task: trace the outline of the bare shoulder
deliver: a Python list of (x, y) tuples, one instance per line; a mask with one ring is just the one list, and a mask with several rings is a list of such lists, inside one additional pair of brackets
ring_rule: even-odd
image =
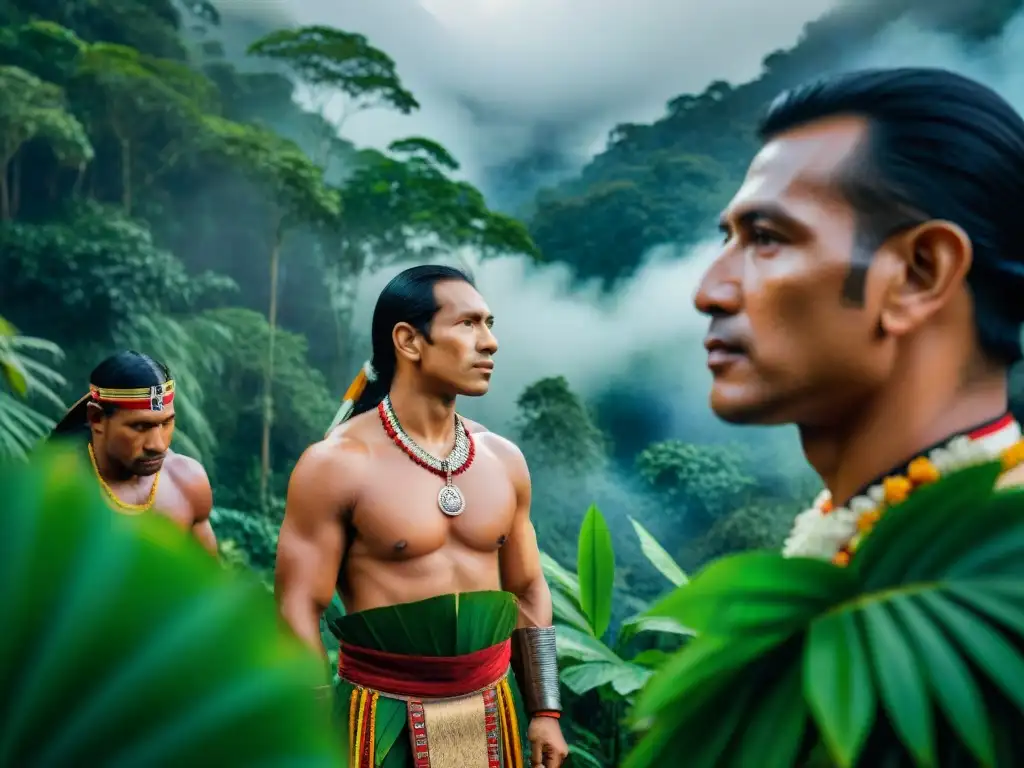
[(318, 474), (323, 471), (338, 471), (351, 470), (366, 460), (369, 454), (369, 428), (371, 412), (359, 415), (336, 427), (322, 440), (311, 445), (301, 456), (292, 476), (310, 473)]
[(209, 484), (207, 472), (200, 462), (193, 458), (169, 450), (162, 467), (173, 479), (187, 485), (204, 483)]
[(351, 508), (358, 494), (359, 487), (369, 465), (372, 438), (368, 428), (370, 421), (364, 417), (372, 414), (361, 414), (332, 430), (324, 439), (309, 446), (300, 457), (291, 475), (288, 488), (288, 507), (297, 511), (302, 509)]
[(204, 507), (210, 502), (212, 492), (207, 472), (200, 462), (191, 457), (169, 451), (164, 463), (163, 467), (174, 483), (190, 501), (194, 507)]
[(209, 516), (213, 502), (211, 485), (206, 471), (200, 462), (191, 457), (169, 451), (164, 463), (163, 468), (190, 505), (194, 520), (198, 522), (204, 520)]
[(525, 475), (528, 479), (528, 470), (525, 458), (522, 452), (514, 442), (496, 433), (491, 431), (481, 424), (464, 418), (465, 425), (479, 447), (488, 450), (507, 467), (512, 475), (516, 477)]

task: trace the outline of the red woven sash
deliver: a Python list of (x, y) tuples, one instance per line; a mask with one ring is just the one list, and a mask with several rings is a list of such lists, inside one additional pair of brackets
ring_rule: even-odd
[(451, 657), (414, 656), (382, 652), (342, 643), (339, 655), (339, 676), (356, 685), (386, 693), (417, 698), (443, 698), (461, 696), (483, 689), (499, 680), (508, 668), (511, 657), (511, 639), (473, 653)]

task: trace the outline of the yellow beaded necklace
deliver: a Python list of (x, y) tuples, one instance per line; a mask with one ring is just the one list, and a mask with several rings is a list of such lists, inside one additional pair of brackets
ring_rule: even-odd
[(89, 443), (88, 450), (92, 466), (104, 494), (114, 511), (124, 514), (135, 515), (141, 514), (151, 509), (155, 500), (159, 484), (160, 472), (156, 473), (150, 492), (145, 502), (141, 504), (130, 504), (122, 501), (104, 479), (101, 474), (96, 460), (93, 447)]

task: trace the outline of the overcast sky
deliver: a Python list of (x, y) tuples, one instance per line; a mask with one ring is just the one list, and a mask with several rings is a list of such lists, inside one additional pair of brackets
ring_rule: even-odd
[(655, 120), (668, 99), (683, 92), (698, 91), (714, 79), (742, 81), (755, 76), (766, 53), (794, 44), (804, 24), (837, 4), (834, 0), (790, 0), (785, 4), (751, 0), (219, 0), (218, 5), (226, 11), (241, 7), (300, 24), (326, 24), (362, 33), (396, 60), (401, 76), (422, 102), (422, 110), (410, 118), (379, 112), (361, 114), (345, 125), (345, 134), (358, 143), (380, 146), (397, 137), (420, 134), (440, 140), (461, 158), (471, 179), (484, 163), (491, 165), (552, 146), (562, 153), (590, 154), (600, 149), (609, 129), (619, 122)]

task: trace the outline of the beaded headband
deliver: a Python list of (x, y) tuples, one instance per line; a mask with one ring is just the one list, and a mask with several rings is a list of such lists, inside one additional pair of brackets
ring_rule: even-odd
[(175, 391), (175, 380), (169, 380), (164, 383), (145, 388), (119, 389), (101, 388), (90, 384), (90, 397), (93, 402), (109, 404), (125, 409), (162, 411), (173, 402)]

